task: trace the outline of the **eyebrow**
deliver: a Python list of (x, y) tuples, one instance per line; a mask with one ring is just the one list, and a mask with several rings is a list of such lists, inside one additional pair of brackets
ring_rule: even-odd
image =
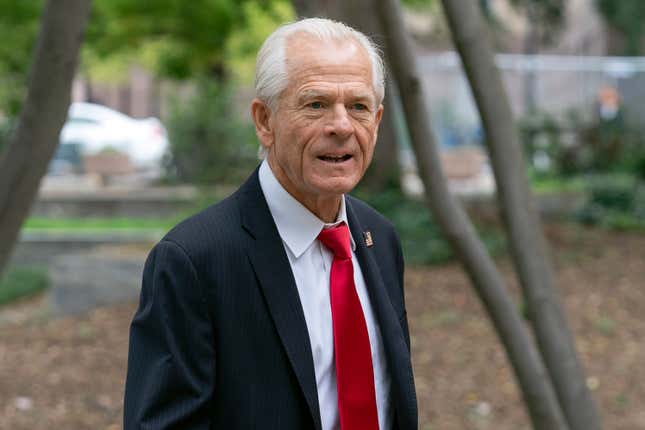
[(368, 93), (366, 93), (360, 92), (362, 93), (358, 93), (352, 94), (352, 98), (356, 100), (363, 101), (368, 101), (376, 103), (375, 102), (375, 98), (372, 94)]
[[(304, 89), (298, 96), (298, 101), (301, 102), (308, 99), (315, 98), (329, 98), (329, 93), (325, 91), (318, 90), (312, 89)], [(375, 98), (369, 93), (365, 92), (351, 93), (349, 98), (355, 101), (364, 101), (368, 102), (375, 103)]]
[(308, 89), (306, 89), (301, 92), (298, 96), (298, 100), (302, 101), (302, 100), (306, 99), (315, 98), (324, 98), (328, 97), (328, 93), (327, 93), (323, 91)]

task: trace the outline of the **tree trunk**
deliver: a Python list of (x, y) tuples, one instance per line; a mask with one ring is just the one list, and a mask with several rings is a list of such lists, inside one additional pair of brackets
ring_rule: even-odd
[(383, 103), (384, 107), (383, 118), (379, 127), (377, 142), (372, 161), (369, 167), (361, 181), (361, 186), (375, 192), (381, 191), (390, 187), (398, 188), (400, 185), (400, 174), (397, 138), (395, 123), (394, 108), (394, 100), (397, 96), (394, 90), (394, 81), (388, 78), (388, 85), (386, 85), (385, 96)]
[(399, 5), (395, 0), (377, 0), (376, 5), (386, 36), (389, 65), (398, 83), (420, 175), (425, 185), (427, 201), (448, 240), (463, 264), (501, 339), (522, 391), (534, 428), (540, 430), (563, 430), (568, 429), (543, 365), (515, 305), (508, 295), (502, 278), (462, 208), (450, 194), (443, 174), (437, 148), (429, 122), (429, 116), (411, 40), (405, 31)]
[(8, 146), (0, 159), (0, 275), (7, 262), (18, 236), (21, 225), (26, 217), (37, 194), (41, 178), (45, 173), (58, 144), (60, 130), (66, 118), (70, 100), (72, 82), (76, 69), (78, 54), (90, 8), (91, 0), (48, 0), (45, 6), (41, 21), (41, 29), (35, 49), (27, 95), (16, 130), (10, 138)]
[[(523, 44), (523, 54), (529, 56), (533, 56), (538, 53), (539, 45), (539, 39), (538, 26), (535, 5), (531, 0), (526, 3), (527, 28)], [(524, 115), (534, 115), (537, 108), (537, 76), (534, 68), (528, 68), (522, 77), (524, 93)]]
[(292, 0), (292, 3), (297, 14), (300, 18), (319, 16), (326, 16), (323, 12), (324, 6), (322, 1), (310, 0)]
[(595, 430), (601, 428), (598, 412), (585, 382), (584, 374), (579, 363), (570, 331), (554, 286), (554, 278), (539, 220), (524, 171), (525, 165), (512, 113), (502, 84), (500, 75), (494, 63), (492, 48), (480, 12), (471, 0), (443, 0), (443, 5), (455, 44), (459, 52), (479, 110), (487, 137), (487, 143), (496, 180), (498, 201), (509, 237), (510, 248), (516, 270), (519, 276), (535, 335), (560, 403), (571, 430)]
[[(386, 89), (383, 118), (380, 125), (377, 143), (370, 167), (361, 181), (361, 186), (374, 191), (379, 191), (392, 185), (398, 186), (400, 173), (395, 119), (392, 111), (394, 103), (391, 99), (397, 95)], [(373, 38), (375, 42), (382, 44), (384, 37), (380, 23), (370, 11), (374, 8), (371, 0), (355, 0), (351, 1), (333, 0), (293, 0), (294, 7), (300, 17), (310, 17), (314, 16), (325, 17), (343, 22)]]

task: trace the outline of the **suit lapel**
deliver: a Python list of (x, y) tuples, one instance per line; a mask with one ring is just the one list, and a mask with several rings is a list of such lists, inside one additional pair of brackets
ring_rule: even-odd
[(401, 326), (376, 262), (372, 254), (374, 247), (387, 245), (375, 237), (373, 248), (367, 248), (363, 238), (364, 227), (351, 206), (349, 199), (346, 199), (347, 207), (347, 214), (351, 232), (356, 244), (356, 256), (365, 279), (371, 302), (375, 312), (381, 333), (389, 371), (391, 378), (391, 389), (396, 413), (396, 417), (399, 429), (417, 428), (416, 418), (416, 401), (410, 356)]
[(321, 430), (321, 424), (314, 367), (309, 337), (303, 312), (292, 271), (280, 237), (267, 205), (259, 184), (257, 169), (243, 187), (239, 196), (240, 206), (242, 211), (243, 227), (255, 240), (246, 251), (261, 286), (269, 310), (282, 343), (309, 407), (316, 429)]

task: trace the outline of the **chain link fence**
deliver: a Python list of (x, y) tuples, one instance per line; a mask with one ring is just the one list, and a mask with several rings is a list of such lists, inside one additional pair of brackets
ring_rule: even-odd
[[(611, 57), (498, 54), (496, 60), (516, 119), (526, 118), (533, 112), (541, 112), (558, 120), (574, 116), (581, 122), (593, 122), (603, 115), (613, 115), (611, 103), (616, 103), (624, 116), (625, 123), (631, 127), (642, 128), (645, 123), (645, 57)], [(482, 132), (478, 113), (458, 55), (454, 52), (436, 53), (419, 56), (419, 63), (434, 127), (442, 146), (449, 147), (481, 142)]]

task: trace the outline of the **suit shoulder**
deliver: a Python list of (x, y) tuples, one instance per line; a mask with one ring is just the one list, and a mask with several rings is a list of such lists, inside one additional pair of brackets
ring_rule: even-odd
[(215, 244), (220, 244), (235, 240), (234, 236), (239, 231), (240, 219), (240, 212), (237, 203), (236, 193), (179, 222), (163, 237), (162, 241), (170, 241), (176, 243), (190, 256), (202, 255), (205, 247)]

